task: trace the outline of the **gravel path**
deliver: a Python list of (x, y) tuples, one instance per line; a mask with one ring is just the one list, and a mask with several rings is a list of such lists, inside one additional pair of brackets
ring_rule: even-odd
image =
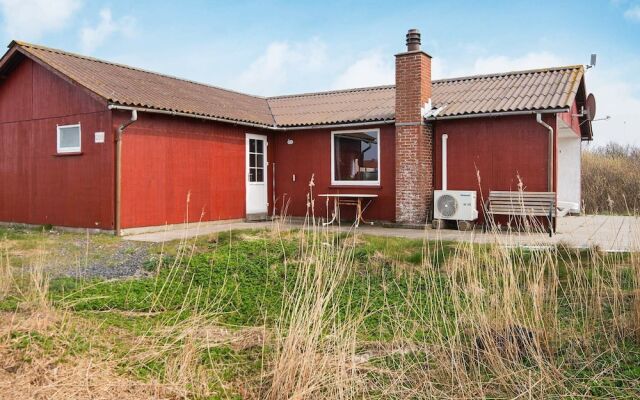
[(143, 276), (149, 272), (145, 268), (145, 263), (150, 257), (148, 244), (123, 241), (114, 248), (103, 249), (102, 251), (94, 252), (89, 251), (90, 255), (87, 260), (83, 260), (70, 264), (52, 266), (49, 270), (55, 276), (62, 277), (114, 279), (119, 278)]

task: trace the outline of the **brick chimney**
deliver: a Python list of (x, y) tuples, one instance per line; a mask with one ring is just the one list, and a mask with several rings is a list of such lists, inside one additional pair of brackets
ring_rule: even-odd
[(420, 49), (421, 39), (418, 29), (410, 29), (406, 36), (407, 51), (396, 55), (396, 91), (395, 96), (396, 156), (396, 222), (407, 224), (425, 224), (430, 215), (430, 211), (433, 198), (433, 134), (431, 124), (425, 123), (421, 110), (431, 98), (432, 89), (431, 76), (431, 56)]

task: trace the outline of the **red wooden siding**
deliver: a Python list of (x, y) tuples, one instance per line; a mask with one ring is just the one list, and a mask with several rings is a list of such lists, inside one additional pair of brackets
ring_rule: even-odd
[(29, 60), (25, 60), (12, 72), (10, 77), (0, 82), (0, 119), (0, 123), (4, 124), (8, 122), (23, 121), (31, 119), (33, 115), (33, 103), (32, 99), (33, 93), (33, 77), (34, 63)]
[[(45, 68), (29, 59), (24, 59), (0, 86), (0, 221), (90, 228), (113, 229), (113, 178), (113, 138), (110, 134), (110, 114), (105, 104), (96, 100), (81, 89), (62, 79)], [(83, 155), (61, 156), (56, 155), (56, 125), (73, 124), (81, 123)], [(106, 132), (105, 144), (94, 144), (94, 134), (97, 130)]]
[[(365, 217), (374, 220), (393, 221), (395, 217), (395, 131), (394, 125), (381, 125), (380, 130), (380, 175), (381, 183), (379, 187), (345, 186), (331, 186), (331, 129), (311, 129), (286, 132), (277, 132), (274, 136), (275, 142), (276, 198), (276, 213), (282, 213), (283, 201), (288, 204), (288, 215), (297, 216), (304, 216), (306, 212), (306, 197), (309, 190), (310, 176), (315, 175), (315, 185), (313, 189), (315, 194), (328, 193), (371, 193), (379, 196), (366, 212)], [(316, 216), (326, 216), (325, 198), (315, 197)], [(346, 218), (352, 217), (353, 213), (351, 208), (343, 208), (342, 215)], [(333, 131), (346, 130), (353, 130), (358, 128), (337, 128)], [(292, 139), (294, 144), (287, 144), (287, 139)], [(363, 127), (363, 129), (371, 129), (376, 127)], [(295, 173), (296, 181), (292, 179)]]
[(560, 118), (572, 128), (572, 129), (578, 136), (581, 135), (580, 128), (580, 123), (578, 115), (580, 111), (578, 108), (575, 99), (569, 112), (567, 112), (558, 114)]
[[(122, 228), (144, 227), (189, 222), (237, 219), (245, 217), (245, 133), (266, 134), (255, 129), (209, 121), (144, 113), (139, 113), (139, 120), (127, 128), (123, 134), (122, 155)], [(130, 118), (130, 112), (114, 112), (114, 131), (120, 123)], [(272, 151), (269, 145), (268, 161), (271, 157)], [(269, 187), (272, 178), (269, 170)], [(187, 210), (187, 197), (189, 193), (189, 205)]]
[[(436, 122), (435, 137), (435, 189), (442, 189), (442, 134), (448, 134), (447, 157), (448, 190), (478, 190), (478, 209), (482, 215), (482, 203), (491, 190), (518, 190), (518, 175), (527, 191), (547, 191), (548, 151), (548, 131), (536, 122), (534, 115), (508, 117), (463, 119)], [(555, 129), (556, 125), (555, 115), (547, 115), (542, 119)]]

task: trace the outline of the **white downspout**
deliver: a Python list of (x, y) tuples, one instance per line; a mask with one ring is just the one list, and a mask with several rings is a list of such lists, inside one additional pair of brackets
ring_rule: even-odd
[(130, 120), (124, 122), (117, 128), (115, 140), (116, 140), (116, 146), (115, 150), (116, 156), (115, 164), (116, 169), (115, 178), (115, 232), (117, 237), (121, 235), (121, 197), (122, 155), (122, 136), (126, 128), (138, 120), (137, 110), (133, 109), (131, 112), (131, 116)]
[(554, 159), (554, 151), (553, 128), (542, 120), (542, 114), (536, 112), (536, 119), (537, 123), (541, 125), (547, 129), (549, 133), (549, 138), (548, 143), (549, 147), (548, 156), (549, 160), (548, 171), (548, 191), (553, 193), (553, 181)]
[(447, 143), (448, 135), (443, 133), (442, 138), (442, 190), (447, 190)]

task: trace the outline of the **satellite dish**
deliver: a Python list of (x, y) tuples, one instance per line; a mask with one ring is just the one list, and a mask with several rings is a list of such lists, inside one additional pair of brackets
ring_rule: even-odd
[(592, 122), (595, 117), (596, 113), (596, 102), (595, 97), (592, 93), (587, 96), (585, 107), (586, 115), (588, 120)]

